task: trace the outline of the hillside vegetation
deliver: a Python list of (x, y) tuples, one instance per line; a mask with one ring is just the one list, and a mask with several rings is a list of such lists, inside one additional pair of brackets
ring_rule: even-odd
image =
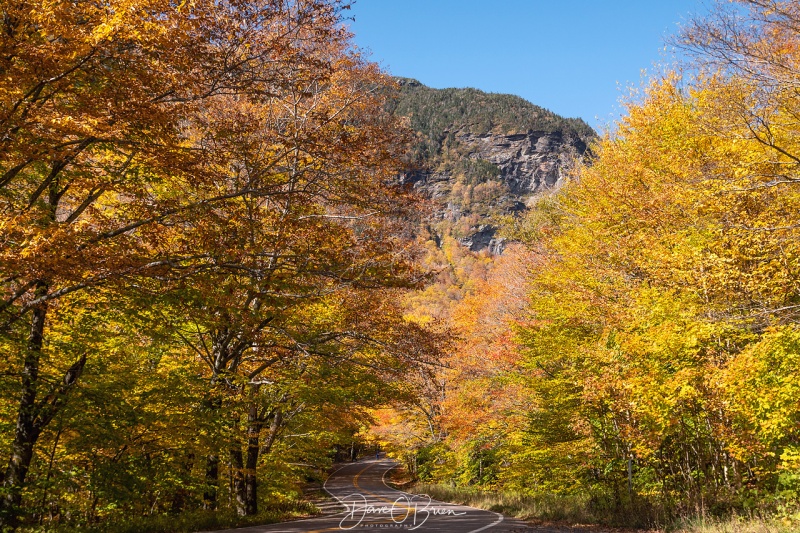
[(399, 78), (400, 95), (389, 107), (397, 116), (410, 117), (410, 128), (421, 136), (420, 142), (414, 149), (413, 154), (418, 162), (431, 159), (440, 154), (444, 143), (457, 131), (462, 130), (477, 134), (497, 133), (502, 134), (525, 133), (529, 131), (560, 132), (567, 136), (591, 138), (597, 134), (581, 118), (565, 118), (514, 95), (490, 93), (471, 88), (458, 88), (436, 89), (428, 87), (413, 79)]

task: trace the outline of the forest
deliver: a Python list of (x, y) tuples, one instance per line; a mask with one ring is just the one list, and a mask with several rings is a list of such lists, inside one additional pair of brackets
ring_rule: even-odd
[[(689, 59), (650, 75), (627, 99), (623, 118), (598, 138), (580, 119), (565, 119), (514, 97), (489, 100), (477, 93), (435, 93), (388, 75), (357, 48), (344, 22), (350, 5), (336, 0), (119, 0), (92, 2), (0, 2), (0, 378), (0, 531), (196, 531), (277, 521), (316, 513), (309, 491), (337, 463), (378, 446), (404, 465), (410, 489), (532, 518), (668, 529), (699, 519), (753, 519), (785, 532), (800, 527), (800, 88), (800, 5), (790, 0), (733, 0), (686, 24), (674, 43)], [(455, 120), (477, 130), (567, 129), (593, 138), (587, 151), (570, 166), (564, 185), (541, 194), (523, 211), (497, 216), (508, 244), (500, 255), (466, 249), (437, 212), (436, 204), (397, 176), (441, 158)], [(468, 181), (496, 179), (498, 167), (467, 157), (446, 167)]]

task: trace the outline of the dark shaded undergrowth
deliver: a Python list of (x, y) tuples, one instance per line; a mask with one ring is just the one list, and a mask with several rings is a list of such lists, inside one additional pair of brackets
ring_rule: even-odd
[(105, 522), (95, 526), (85, 526), (77, 527), (42, 524), (38, 526), (29, 526), (19, 530), (28, 533), (39, 532), (72, 533), (191, 533), (274, 523), (312, 516), (320, 513), (319, 509), (309, 501), (292, 500), (263, 506), (262, 512), (252, 516), (239, 516), (233, 511), (208, 511), (200, 510), (176, 514), (163, 514), (140, 517), (133, 517), (127, 520), (110, 523)]

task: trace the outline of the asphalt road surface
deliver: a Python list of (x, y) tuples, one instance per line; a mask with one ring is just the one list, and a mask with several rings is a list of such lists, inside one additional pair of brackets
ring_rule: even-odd
[(388, 459), (368, 459), (345, 465), (334, 472), (325, 483), (324, 489), (339, 502), (342, 511), (336, 514), (284, 523), (227, 530), (221, 533), (314, 533), (352, 531), (414, 531), (429, 533), (528, 532), (544, 533), (555, 530), (538, 527), (530, 527), (518, 520), (505, 517), (497, 513), (433, 500), (428, 498), (399, 491), (388, 486), (385, 481), (385, 475), (398, 464)]

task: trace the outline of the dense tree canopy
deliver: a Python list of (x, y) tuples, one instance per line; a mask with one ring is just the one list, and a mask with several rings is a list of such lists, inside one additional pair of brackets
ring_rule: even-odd
[(399, 121), (384, 110), (390, 80), (355, 51), (341, 22), (342, 3), (321, 0), (205, 1), (186, 3), (135, 0), (106, 3), (16, 2), (2, 5), (0, 108), (0, 295), (0, 343), (5, 354), (0, 381), (1, 443), (7, 454), (0, 505), (0, 528), (23, 523), (89, 525), (160, 513), (234, 508), (241, 515), (258, 514), (259, 483), (288, 497), (304, 475), (326, 466), (334, 443), (349, 442), (364, 423), (367, 408), (393, 398), (397, 375), (436, 356), (438, 340), (402, 317), (401, 294), (424, 281), (412, 239), (416, 213), (412, 196), (392, 183), (405, 135)]

